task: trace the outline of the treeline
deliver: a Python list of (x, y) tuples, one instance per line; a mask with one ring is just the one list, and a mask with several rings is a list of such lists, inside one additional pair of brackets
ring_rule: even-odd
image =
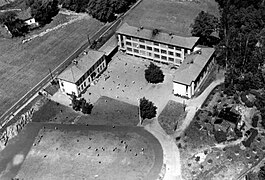
[(130, 5), (134, 4), (137, 0), (59, 0), (59, 4), (61, 4), (63, 8), (64, 8), (77, 12), (77, 13), (82, 12), (86, 12), (88, 13), (93, 17), (103, 22), (109, 22), (113, 21), (116, 17), (115, 14), (119, 14), (125, 12), (129, 9)]
[(251, 89), (259, 89), (265, 86), (264, 74), (265, 46), (265, 11), (264, 0), (215, 0), (219, 5), (221, 15), (220, 22), (220, 33), (221, 41), (217, 47), (217, 62), (226, 68), (225, 81), (225, 93), (232, 95), (237, 91), (245, 91)]
[[(44, 26), (46, 24), (51, 22), (53, 17), (57, 15), (59, 11), (58, 4), (58, 0), (47, 1), (39, 0), (26, 0), (25, 3), (26, 9), (30, 8), (30, 12), (32, 17), (36, 20), (40, 26)], [(0, 14), (0, 24), (2, 24), (6, 26), (11, 33), (13, 38), (14, 37), (24, 36), (31, 30), (30, 26), (26, 24), (24, 20), (20, 19), (14, 11), (8, 11)]]

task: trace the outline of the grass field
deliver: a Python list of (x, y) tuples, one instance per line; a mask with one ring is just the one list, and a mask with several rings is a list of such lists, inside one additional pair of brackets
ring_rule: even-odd
[(198, 13), (203, 10), (207, 12), (218, 16), (218, 6), (214, 0), (201, 0), (197, 2), (193, 2), (176, 0), (143, 0), (124, 20), (131, 25), (139, 27), (141, 26), (153, 29), (155, 28), (167, 31), (168, 32), (172, 32), (178, 35), (190, 36), (190, 26), (193, 22)]
[(72, 108), (62, 105), (52, 101), (47, 101), (38, 111), (34, 112), (32, 119), (33, 122), (39, 122), (62, 123), (70, 123), (95, 125), (110, 125), (135, 126), (139, 123), (138, 108), (137, 106), (131, 105), (127, 103), (117, 100), (103, 96), (99, 98), (97, 102), (95, 103), (91, 114), (85, 116), (83, 113), (74, 111)]
[[(153, 175), (158, 176), (159, 170), (162, 166), (161, 158), (155, 156), (161, 156), (162, 151), (159, 151), (159, 146), (155, 145), (155, 140), (148, 133), (138, 129), (138, 130), (122, 128), (108, 130), (107, 126), (92, 127), (80, 126), (70, 126), (58, 126), (57, 130), (48, 127), (40, 130), (38, 136), (36, 136), (34, 144), (25, 159), (19, 172), (16, 177), (20, 179), (95, 179), (123, 180), (150, 179), (148, 178), (154, 179)], [(141, 151), (143, 147), (145, 151)]]
[(169, 101), (166, 106), (161, 113), (158, 118), (159, 123), (164, 130), (165, 130), (167, 134), (173, 134), (174, 132), (175, 127), (179, 125), (180, 121), (184, 119), (186, 114), (183, 107), (183, 104), (172, 101)]
[[(91, 19), (82, 19), (64, 27), (37, 38), (27, 43), (21, 44), (22, 38), (12, 39), (0, 39), (0, 83), (1, 81), (0, 90), (0, 105), (1, 103), (0, 114), (2, 114), (6, 110), (44, 77), (49, 74), (49, 68), (52, 69), (57, 66), (62, 62), (73, 52), (85, 42), (87, 38), (87, 34), (94, 34), (103, 24), (94, 19), (90, 18)], [(46, 25), (49, 26), (56, 26), (59, 22), (54, 21), (55, 25)]]

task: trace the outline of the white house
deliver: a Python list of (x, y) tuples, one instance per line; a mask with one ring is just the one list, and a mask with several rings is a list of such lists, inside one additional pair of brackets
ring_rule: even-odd
[(214, 64), (215, 60), (214, 59), (214, 52), (215, 52), (214, 48), (204, 47), (200, 47), (202, 48), (197, 47), (195, 51), (189, 55), (187, 55), (185, 59), (181, 65), (176, 71), (174, 75), (173, 82), (173, 91), (175, 95), (185, 96), (186, 97), (191, 98), (192, 96), (199, 87), (209, 72), (209, 71)]
[(106, 67), (105, 53), (100, 51), (90, 50), (89, 51), (85, 53), (79, 58), (73, 61), (73, 63), (64, 70), (57, 78), (59, 80), (60, 90), (64, 93), (68, 95), (74, 95), (79, 96), (81, 92), (85, 90)]

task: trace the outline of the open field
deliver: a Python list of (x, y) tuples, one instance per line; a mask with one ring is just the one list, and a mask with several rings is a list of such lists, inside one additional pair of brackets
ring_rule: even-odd
[(159, 123), (163, 129), (164, 129), (167, 134), (173, 134), (175, 129), (176, 128), (178, 127), (183, 119), (185, 119), (186, 112), (184, 110), (183, 104), (179, 103), (176, 102), (171, 100), (171, 101), (168, 102), (166, 106), (161, 113), (158, 118)]
[[(1, 179), (9, 179), (14, 176), (25, 179), (93, 179), (97, 176), (97, 179), (113, 179), (122, 180), (126, 179), (130, 180), (139, 179), (156, 179), (161, 169), (163, 161), (163, 154), (161, 146), (156, 138), (142, 128), (136, 127), (126, 127), (121, 126), (113, 128), (108, 126), (89, 126), (33, 123), (29, 123), (24, 131), (17, 136), (0, 154), (0, 162), (2, 168)], [(5, 155), (5, 160), (2, 155)]]
[(71, 108), (52, 101), (46, 101), (42, 107), (38, 111), (34, 112), (32, 119), (33, 122), (39, 122), (62, 123), (73, 123), (77, 124), (102, 125), (107, 125), (114, 126), (112, 125), (132, 126), (136, 126), (139, 122), (138, 107), (133, 105), (103, 96), (103, 97), (99, 98), (97, 102), (95, 103), (93, 108), (91, 114), (86, 115), (80, 112), (76, 112)]
[[(1, 106), (0, 113), (1, 114), (20, 98), (44, 77), (49, 74), (49, 69), (53, 69), (66, 59), (68, 57), (86, 41), (88, 34), (94, 34), (103, 24), (92, 18), (85, 18), (57, 30), (51, 32), (41, 37), (39, 37), (27, 43), (21, 44), (22, 38), (12, 39), (0, 39), (0, 53), (1, 51), (0, 60), (0, 79), (1, 83), (0, 88), (0, 102)], [(58, 22), (54, 21), (55, 25), (56, 26)], [(60, 13), (58, 16), (62, 16)]]
[(195, 2), (175, 0), (144, 0), (124, 19), (128, 24), (139, 27), (141, 26), (153, 29), (155, 28), (163, 30), (167, 32), (172, 32), (178, 35), (186, 36), (190, 36), (190, 26), (193, 21), (200, 11), (204, 10), (210, 13), (218, 16), (218, 8), (217, 3), (213, 0), (200, 0)]

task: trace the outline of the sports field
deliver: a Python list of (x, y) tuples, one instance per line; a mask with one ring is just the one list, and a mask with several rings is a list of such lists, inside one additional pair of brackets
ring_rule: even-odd
[[(1, 106), (0, 111), (0, 115), (4, 113), (9, 108), (21, 97), (35, 85), (44, 77), (49, 74), (49, 69), (52, 69), (56, 67), (68, 57), (86, 41), (87, 41), (87, 34), (92, 35), (103, 26), (101, 22), (89, 17), (74, 22), (56, 30), (48, 33), (42, 37), (38, 37), (24, 44), (21, 43), (23, 38), (7, 39), (0, 38), (0, 83), (0, 102)], [(57, 19), (47, 26), (51, 28), (56, 26), (60, 21), (65, 22), (65, 17), (62, 19)], [(60, 13), (57, 15), (63, 17)]]
[[(19, 152), (8, 165), (9, 172), (2, 173), (2, 178), (6, 178), (12, 176), (11, 170), (19, 169), (16, 177), (20, 179), (34, 180), (45, 179), (76, 179), (125, 180), (148, 179), (157, 179), (161, 169), (163, 158), (163, 154), (161, 146), (156, 138), (142, 128), (138, 127), (126, 127), (120, 126), (115, 128), (107, 126), (91, 126), (69, 125), (63, 125), (45, 124), (41, 126), (33, 123), (31, 129), (41, 128), (36, 136), (31, 137), (28, 141), (34, 141), (32, 146), (28, 153), (18, 150)], [(30, 133), (30, 126), (25, 133)], [(23, 133), (19, 136), (26, 136)]]
[(178, 35), (185, 36), (190, 36), (190, 26), (193, 21), (199, 12), (203, 10), (207, 12), (215, 15), (219, 12), (217, 4), (214, 0), (198, 0), (194, 1), (176, 0), (144, 0), (124, 19), (128, 24), (139, 27), (141, 26), (153, 29), (155, 28), (169, 32), (172, 32)]

